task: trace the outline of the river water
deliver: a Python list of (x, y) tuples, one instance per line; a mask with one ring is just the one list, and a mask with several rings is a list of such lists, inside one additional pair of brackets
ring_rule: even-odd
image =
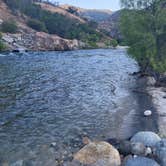
[(8, 54), (5, 56), (0, 56), (0, 163), (16, 164), (40, 166), (48, 166), (57, 165), (63, 160), (68, 160), (72, 158), (72, 153), (76, 152), (82, 145), (81, 138), (86, 135), (92, 139), (101, 140), (108, 138), (129, 138), (133, 133), (139, 124), (134, 117), (136, 112), (139, 108), (137, 99), (132, 91), (136, 84), (136, 78), (130, 74), (138, 71), (138, 66), (136, 62), (128, 56), (125, 49), (99, 49), (97, 50), (86, 50), (63, 52), (42, 52), (15, 54)]

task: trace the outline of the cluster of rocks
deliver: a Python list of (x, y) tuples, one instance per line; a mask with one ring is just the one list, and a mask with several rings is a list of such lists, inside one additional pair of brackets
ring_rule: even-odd
[(34, 32), (36, 31), (28, 33), (23, 32), (15, 34), (5, 33), (3, 34), (3, 38), (2, 38), (6, 45), (8, 46), (9, 50), (30, 50), (37, 51), (35, 50), (42, 51), (47, 51), (52, 50), (50, 51), (59, 50), (61, 51), (66, 50), (74, 50), (79, 48), (84, 47), (84, 43), (80, 42), (77, 40), (72, 40), (64, 39), (56, 35), (52, 35), (42, 32)]
[(78, 166), (78, 162), (85, 166), (166, 166), (166, 139), (162, 139), (156, 134), (152, 132), (148, 131), (137, 132), (130, 140), (122, 140), (110, 139), (106, 141), (102, 141), (100, 142), (95, 141), (93, 142), (87, 139), (84, 139), (84, 143), (86, 144), (83, 148), (74, 155), (74, 159), (71, 165), (75, 165), (74, 164)]

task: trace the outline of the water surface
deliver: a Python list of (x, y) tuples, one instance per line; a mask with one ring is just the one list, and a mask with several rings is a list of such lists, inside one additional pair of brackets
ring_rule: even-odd
[[(137, 63), (129, 57), (124, 49), (100, 49), (98, 50), (71, 51), (69, 52), (42, 52), (19, 54), (11, 54), (0, 57), (0, 148), (0, 162), (8, 162), (11, 164), (16, 161), (20, 161), (28, 162), (32, 165), (38, 166), (53, 165), (55, 158), (57, 161), (61, 158), (68, 160), (66, 156), (75, 151), (81, 146), (81, 138), (86, 135), (93, 139), (120, 138), (125, 138), (130, 137), (133, 131), (133, 125), (137, 126), (137, 122), (133, 117), (138, 107), (138, 102), (131, 90), (136, 86), (136, 81), (134, 77), (129, 74), (138, 71)], [(55, 147), (51, 149), (50, 145), (52, 142), (57, 143)]]

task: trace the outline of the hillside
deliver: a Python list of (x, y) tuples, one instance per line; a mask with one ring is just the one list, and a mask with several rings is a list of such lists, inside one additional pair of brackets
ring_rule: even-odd
[(100, 47), (104, 48), (112, 45), (112, 39), (99, 30), (97, 24), (86, 19), (79, 15), (72, 13), (72, 8), (68, 8), (68, 9), (63, 6), (55, 6), (50, 4), (44, 3), (40, 3), (36, 1), (35, 3), (27, 0), (20, 1), (12, 0), (14, 1), (4, 0), (0, 0), (0, 26), (7, 22), (15, 22), (17, 26), (17, 31), (14, 33), (6, 32), (5, 33), (1, 27), (2, 35), (2, 39), (5, 44), (7, 49), (11, 49), (12, 50), (16, 49), (37, 50), (68, 50), (84, 48), (96, 48)]
[(91, 21), (99, 22), (102, 21), (109, 19), (110, 15), (111, 17), (112, 12), (111, 10), (93, 9), (85, 9), (81, 8), (68, 5), (61, 5), (61, 8), (68, 10), (73, 10), (73, 14), (74, 13), (78, 16), (80, 17), (88, 20)]
[(119, 28), (120, 16), (122, 11), (121, 10), (113, 12), (110, 10), (105, 10), (89, 9), (85, 9), (68, 5), (61, 5), (61, 8), (69, 11), (71, 10), (73, 14), (73, 15), (81, 17), (81, 18), (86, 20), (91, 21), (97, 22), (98, 26), (97, 28), (101, 31), (107, 34), (107, 36), (109, 36), (118, 40), (122, 38), (120, 32)]

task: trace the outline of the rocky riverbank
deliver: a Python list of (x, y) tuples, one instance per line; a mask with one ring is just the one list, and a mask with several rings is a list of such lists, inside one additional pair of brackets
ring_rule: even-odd
[[(139, 86), (140, 85), (143, 85), (141, 90), (138, 85), (138, 89), (134, 90), (137, 94), (144, 94), (148, 96), (151, 100), (153, 105), (151, 110), (143, 111), (145, 117), (152, 119), (148, 119), (142, 120), (142, 124), (145, 128), (145, 131), (138, 132), (129, 139), (125, 140), (111, 139), (106, 140), (106, 142), (100, 141), (91, 141), (87, 138), (83, 138), (83, 143), (86, 144), (83, 148), (74, 155), (74, 160), (66, 165), (76, 166), (80, 165), (87, 166), (135, 166), (166, 166), (166, 118), (166, 88), (162, 87), (156, 87), (156, 80), (152, 77), (139, 77), (138, 82)], [(158, 129), (158, 134), (146, 130), (151, 128), (151, 124), (155, 119)], [(148, 106), (144, 103), (144, 104), (140, 101), (144, 106)], [(142, 99), (146, 102), (146, 98)]]

